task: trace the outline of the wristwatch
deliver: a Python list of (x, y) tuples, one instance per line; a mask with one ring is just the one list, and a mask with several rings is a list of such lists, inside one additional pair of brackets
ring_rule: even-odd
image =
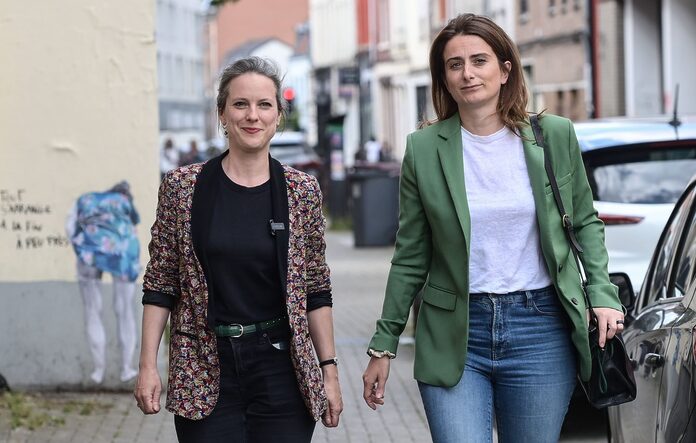
[(336, 357), (335, 357), (322, 361), (319, 362), (319, 366), (320, 368), (328, 365), (332, 365), (332, 364), (337, 366), (338, 364), (338, 358)]
[(396, 355), (388, 350), (378, 351), (371, 348), (366, 352), (368, 356), (377, 358), (388, 357), (389, 359), (393, 359), (397, 356)]

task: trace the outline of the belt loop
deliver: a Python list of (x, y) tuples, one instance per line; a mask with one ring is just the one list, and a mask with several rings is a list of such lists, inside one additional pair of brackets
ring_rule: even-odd
[(525, 290), (525, 307), (528, 308), (531, 306), (532, 306), (533, 299), (533, 295), (532, 291), (528, 290)]
[(255, 333), (257, 340), (257, 341), (261, 341), (263, 337), (264, 334), (267, 334), (267, 332), (261, 330), (261, 325), (258, 321), (257, 323), (254, 323), (255, 329)]

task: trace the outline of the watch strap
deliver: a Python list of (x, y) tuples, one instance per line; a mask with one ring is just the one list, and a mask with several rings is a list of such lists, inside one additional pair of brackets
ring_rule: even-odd
[(336, 357), (335, 357), (325, 360), (319, 362), (319, 367), (321, 368), (325, 366), (330, 365), (332, 364), (337, 366), (338, 364), (338, 358)]

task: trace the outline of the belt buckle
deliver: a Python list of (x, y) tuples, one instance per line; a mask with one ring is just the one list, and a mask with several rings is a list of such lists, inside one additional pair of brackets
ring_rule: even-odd
[(240, 330), (239, 334), (237, 335), (232, 335), (229, 337), (233, 338), (237, 338), (241, 337), (244, 333), (244, 326), (240, 324), (230, 324), (229, 327), (233, 327), (238, 326)]

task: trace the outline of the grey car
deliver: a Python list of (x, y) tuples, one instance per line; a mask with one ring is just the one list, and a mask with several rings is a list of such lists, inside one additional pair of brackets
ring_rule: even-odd
[(619, 285), (622, 299), (627, 306), (626, 328), (623, 334), (628, 354), (633, 364), (638, 391), (637, 398), (632, 402), (609, 408), (610, 440), (616, 442), (696, 442), (696, 376), (695, 372), (696, 332), (696, 177), (693, 177), (678, 201), (661, 235), (649, 266), (644, 283), (637, 296), (633, 294), (631, 282), (625, 274), (612, 274), (612, 280)]

